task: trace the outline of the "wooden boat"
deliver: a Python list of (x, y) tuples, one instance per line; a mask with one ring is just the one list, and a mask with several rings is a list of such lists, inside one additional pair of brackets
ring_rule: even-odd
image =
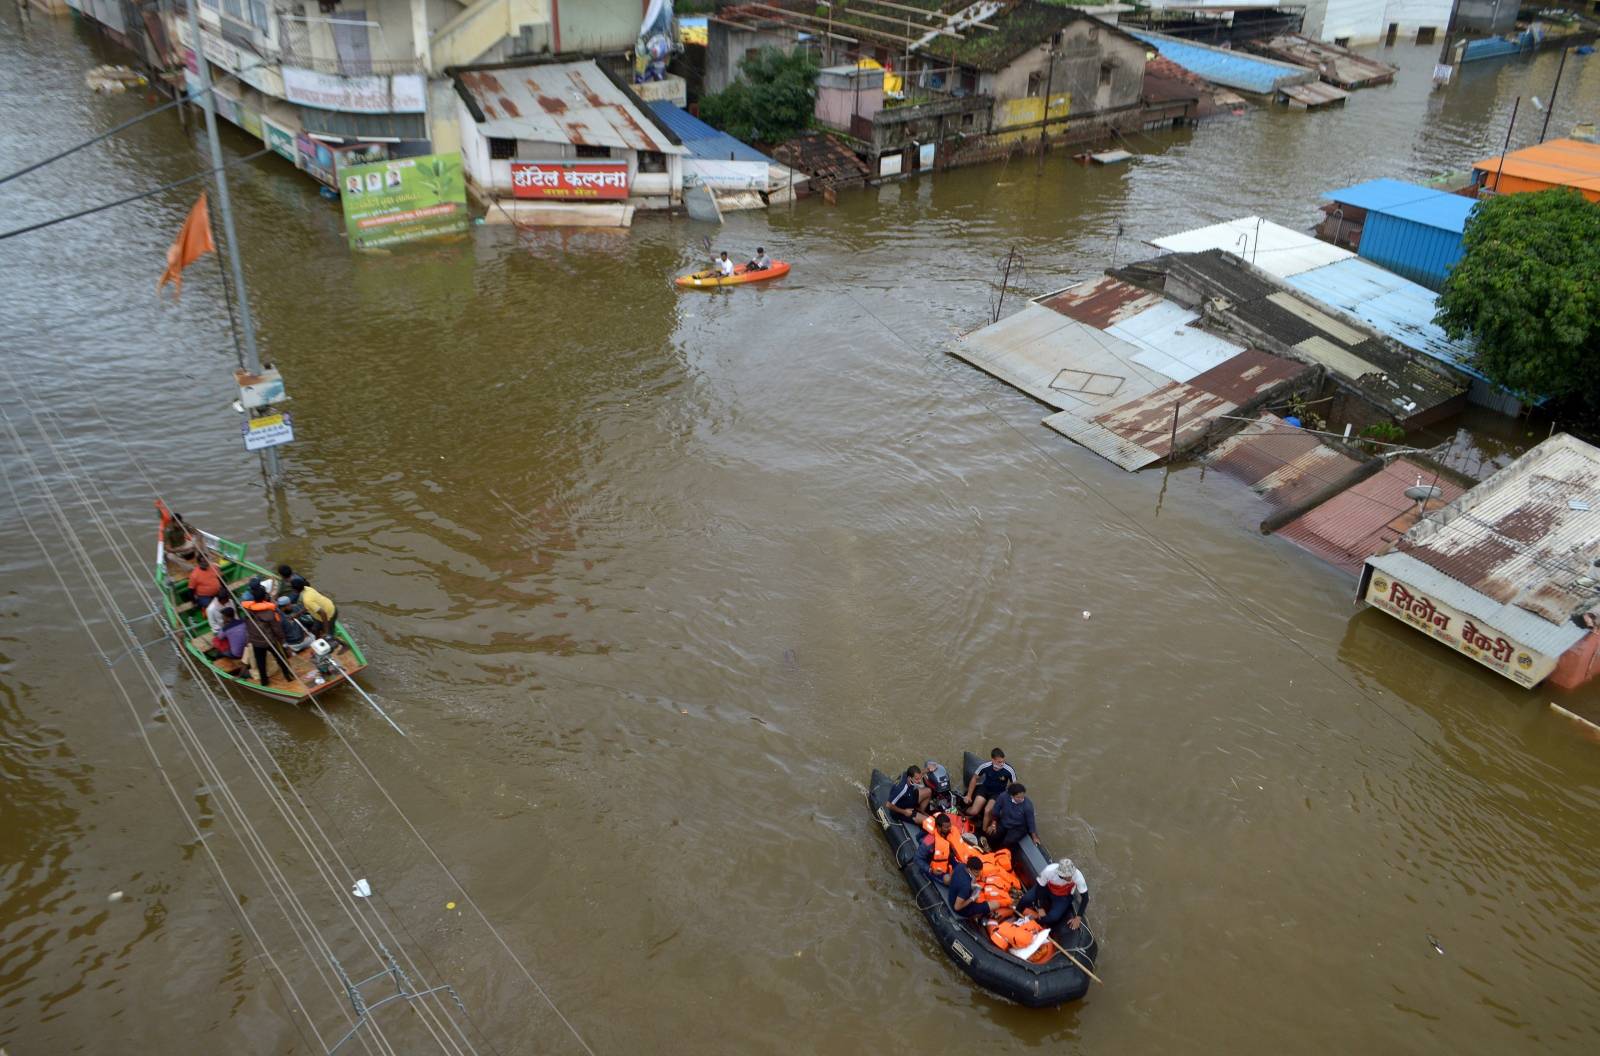
[[(278, 700), (301, 701), (329, 692), (366, 667), (365, 657), (341, 620), (336, 627), (336, 636), (348, 649), (319, 661), (310, 647), (298, 652), (286, 650), (288, 666), (297, 676), (294, 681), (285, 680), (275, 661), (268, 659), (269, 682), (265, 685), (249, 677), (247, 665), (241, 661), (210, 655), (211, 629), (203, 611), (196, 608), (186, 581), (194, 560), (167, 552), (162, 528), (158, 527), (155, 578), (161, 593), (164, 619), (188, 655), (228, 682)], [(246, 546), (185, 525), (196, 545), (201, 546), (223, 580), (227, 594), (237, 597), (253, 577), (275, 579), (274, 573), (245, 559)]]
[(755, 271), (750, 270), (746, 264), (737, 265), (732, 276), (721, 277), (715, 269), (710, 269), (675, 278), (676, 287), (688, 289), (706, 289), (772, 280), (788, 274), (791, 266), (787, 262), (774, 260), (768, 268)]
[[(1098, 957), (1098, 944), (1086, 922), (1077, 930), (1060, 932), (1055, 936), (1073, 955), (1054, 957), (1042, 965), (1023, 960), (996, 947), (979, 926), (955, 913), (943, 887), (934, 881), (915, 853), (924, 832), (888, 810), (886, 805), (895, 779), (875, 769), (869, 779), (867, 802), (932, 933), (953, 964), (986, 990), (1027, 1007), (1054, 1007), (1083, 998), (1091, 983), (1085, 967), (1092, 971)], [(1032, 884), (1051, 858), (1041, 845), (1025, 840), (1013, 849), (1013, 867), (1025, 886)], [(983, 760), (969, 751), (964, 754), (962, 789)]]

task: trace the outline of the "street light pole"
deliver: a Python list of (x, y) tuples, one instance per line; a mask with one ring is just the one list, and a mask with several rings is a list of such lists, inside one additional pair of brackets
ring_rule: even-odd
[[(244, 349), (244, 369), (257, 374), (261, 369), (252, 314), (241, 261), (233, 218), (227, 173), (222, 165), (221, 154), (209, 66), (204, 51), (202, 26), (199, 17), (199, 0), (186, 0), (189, 27), (196, 63), (211, 163), (214, 171), (226, 249), (238, 299), (239, 323)], [(275, 448), (267, 447), (261, 452), (268, 481), (275, 484), (278, 474), (278, 460)]]

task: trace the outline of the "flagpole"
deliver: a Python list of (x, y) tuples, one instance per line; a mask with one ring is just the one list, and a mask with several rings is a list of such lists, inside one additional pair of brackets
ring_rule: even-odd
[[(226, 248), (238, 298), (238, 312), (244, 347), (244, 364), (246, 371), (259, 372), (261, 368), (255, 332), (233, 219), (228, 181), (222, 162), (209, 66), (204, 53), (202, 25), (199, 16), (199, 0), (186, 0), (192, 48), (195, 56), (210, 155), (215, 173), (218, 199)], [(275, 447), (266, 447), (261, 453), (269, 483), (276, 482), (278, 474), (278, 461)]]

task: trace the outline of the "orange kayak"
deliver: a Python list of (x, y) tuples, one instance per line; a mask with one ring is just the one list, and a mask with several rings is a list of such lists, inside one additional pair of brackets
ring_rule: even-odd
[(738, 265), (731, 276), (721, 277), (714, 270), (694, 273), (675, 278), (675, 285), (681, 288), (711, 288), (766, 281), (786, 275), (790, 270), (790, 263), (774, 260), (767, 269), (756, 271), (748, 270), (746, 265)]

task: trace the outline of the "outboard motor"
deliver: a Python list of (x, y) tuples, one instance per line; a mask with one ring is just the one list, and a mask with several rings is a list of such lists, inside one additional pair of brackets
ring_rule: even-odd
[(931, 792), (931, 805), (947, 811), (953, 808), (952, 791), (949, 775), (945, 767), (932, 759), (924, 764), (924, 779)]
[(314, 638), (310, 644), (314, 667), (318, 673), (318, 677), (314, 680), (314, 684), (319, 685), (324, 684), (328, 678), (333, 677), (337, 669), (332, 657), (332, 648), (324, 638)]

